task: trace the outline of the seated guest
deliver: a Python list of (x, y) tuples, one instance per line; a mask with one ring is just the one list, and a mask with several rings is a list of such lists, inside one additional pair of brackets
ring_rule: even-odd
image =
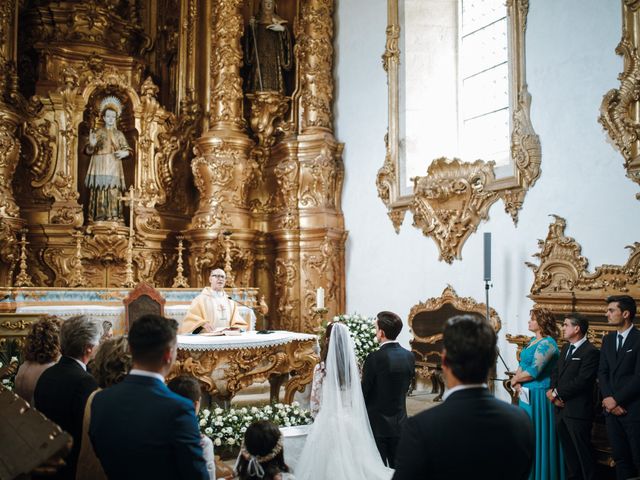
[[(197, 415), (200, 409), (201, 399), (201, 389), (197, 379), (191, 376), (183, 375), (173, 378), (167, 385), (169, 389), (175, 393), (184, 397), (192, 401)], [(211, 439), (202, 433), (200, 437), (205, 460), (207, 464), (207, 468), (211, 480), (215, 480), (216, 476), (216, 470), (213, 443)]]
[(55, 478), (75, 479), (77, 458), (80, 450), (83, 415), (86, 402), (90, 394), (97, 388), (97, 384), (93, 377), (86, 371), (86, 365), (93, 355), (99, 342), (102, 330), (99, 325), (86, 316), (81, 315), (72, 317), (62, 323), (60, 330), (60, 343), (62, 356), (58, 363), (44, 371), (37, 382), (34, 394), (35, 407), (73, 437), (73, 445), (71, 451), (66, 459), (66, 465), (59, 470)]
[[(132, 361), (126, 337), (116, 337), (104, 340), (98, 348), (97, 352), (90, 365), (90, 370), (99, 385), (99, 389), (107, 388), (122, 381), (131, 369)], [(87, 400), (84, 414), (82, 436), (82, 442), (77, 466), (76, 480), (90, 479), (95, 480), (102, 480), (107, 478), (101, 465), (95, 454), (94, 450), (88, 435), (91, 407), (94, 396), (100, 390), (95, 390)]]
[(497, 353), (495, 332), (489, 323), (467, 315), (450, 318), (446, 323), (443, 334), (442, 369), (448, 390), (445, 394), (443, 403), (408, 419), (403, 429), (397, 451), (395, 479), (412, 480), (423, 478), (436, 479), (457, 479), (486, 478), (511, 480), (526, 479), (530, 471), (534, 454), (533, 433), (531, 422), (523, 410), (494, 398), (487, 386), (487, 380), (490, 369), (495, 365)]
[(96, 454), (108, 477), (120, 480), (150, 478), (157, 480), (169, 479), (209, 480), (200, 442), (200, 436), (193, 403), (169, 390), (163, 381), (175, 361), (177, 346), (176, 337), (177, 321), (148, 313), (140, 317), (131, 326), (128, 338), (133, 364), (132, 369), (122, 382), (98, 392), (93, 399), (89, 435)]
[(57, 362), (60, 356), (60, 341), (59, 336), (60, 320), (55, 317), (46, 316), (31, 325), (29, 332), (25, 340), (23, 355), (24, 362), (20, 366), (15, 378), (15, 392), (24, 399), (33, 405), (33, 395), (37, 381), (42, 373)]
[(218, 328), (232, 327), (236, 327), (244, 329), (248, 329), (248, 324), (240, 315), (237, 303), (227, 296), (224, 290), (224, 286), (226, 281), (226, 275), (224, 271), (220, 269), (213, 269), (210, 274), (211, 287), (205, 287), (202, 292), (192, 302), (185, 317), (182, 322), (179, 329), (180, 334), (190, 333), (211, 332)]
[(282, 435), (278, 427), (269, 421), (264, 420), (255, 422), (247, 428), (235, 468), (238, 480), (291, 480), (295, 477), (289, 473), (289, 469), (284, 460)]
[(599, 351), (587, 340), (588, 321), (583, 315), (571, 314), (565, 318), (562, 326), (563, 336), (567, 343), (562, 348), (558, 362), (551, 374), (551, 384), (546, 397), (555, 405), (556, 427), (563, 449), (568, 479), (595, 479), (595, 464), (591, 444), (591, 432), (594, 413), (593, 396), (599, 361)]

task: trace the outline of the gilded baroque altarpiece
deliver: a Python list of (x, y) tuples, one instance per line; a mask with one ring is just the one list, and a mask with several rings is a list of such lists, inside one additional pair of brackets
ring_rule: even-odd
[[(333, 0), (106, 0), (86, 1), (7, 0), (0, 10), (0, 287), (121, 287), (132, 280), (171, 288), (177, 275), (179, 242), (186, 276), (181, 286), (205, 286), (210, 267), (224, 267), (230, 274), (230, 286), (240, 288), (257, 287), (270, 306), (269, 327), (297, 331), (314, 331), (319, 322), (314, 313), (316, 287), (325, 288), (329, 316), (344, 310), (344, 249), (346, 238), (341, 203), (343, 176), (342, 147), (333, 135)], [(124, 135), (127, 154), (121, 160), (120, 187), (124, 209), (120, 217), (94, 220), (87, 213), (90, 188), (85, 181), (98, 156), (87, 145), (107, 123), (105, 101), (117, 111), (116, 129)]]

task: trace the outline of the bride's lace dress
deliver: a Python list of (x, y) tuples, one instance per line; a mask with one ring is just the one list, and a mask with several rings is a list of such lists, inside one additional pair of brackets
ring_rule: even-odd
[(365, 405), (352, 341), (347, 328), (342, 324), (335, 324), (331, 332), (321, 396), (321, 408), (311, 428), (305, 445), (294, 473), (297, 480), (389, 480), (394, 472), (383, 464), (375, 443), (368, 419)]

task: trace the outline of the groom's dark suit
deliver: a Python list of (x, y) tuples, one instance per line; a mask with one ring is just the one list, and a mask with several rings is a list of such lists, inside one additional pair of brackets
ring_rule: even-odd
[(203, 457), (198, 426), (192, 402), (172, 392), (159, 379), (138, 375), (128, 375), (123, 381), (96, 394), (91, 406), (91, 419), (89, 433), (95, 451), (108, 477), (121, 480), (138, 479), (170, 480), (175, 479), (204, 480), (209, 478)]
[(376, 443), (383, 459), (391, 467), (395, 467), (395, 453), (403, 422), (407, 419), (406, 406), (406, 396), (414, 374), (415, 362), (413, 354), (402, 347), (396, 342), (386, 342), (376, 351), (371, 353), (365, 361), (363, 368), (362, 388), (370, 423)]
[(559, 360), (551, 375), (551, 389), (556, 389), (559, 398), (565, 403), (563, 408), (555, 407), (557, 430), (563, 446), (569, 479), (593, 479), (595, 475), (595, 466), (591, 444), (591, 432), (594, 413), (594, 389), (598, 368), (600, 353), (591, 343), (585, 341), (567, 358), (570, 347), (569, 343), (565, 344), (561, 351)]
[(635, 327), (631, 329), (618, 352), (617, 345), (617, 331), (612, 332), (603, 337), (598, 375), (599, 385), (603, 398), (613, 397), (618, 404), (628, 412), (624, 415), (618, 416), (611, 414), (606, 415), (606, 424), (609, 440), (611, 444), (618, 478), (626, 478), (635, 477), (640, 471), (640, 331)]

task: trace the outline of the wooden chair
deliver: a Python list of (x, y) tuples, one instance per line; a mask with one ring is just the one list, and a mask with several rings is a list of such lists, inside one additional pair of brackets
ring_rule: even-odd
[(53, 474), (64, 464), (63, 460), (71, 449), (72, 439), (68, 433), (64, 432), (55, 424), (35, 409), (30, 407), (28, 403), (9, 390), (0, 385), (0, 452), (0, 478), (30, 478), (29, 473), (38, 474), (38, 478)]
[(158, 291), (150, 285), (144, 282), (140, 282), (135, 288), (123, 301), (125, 309), (125, 324), (128, 331), (132, 323), (140, 317), (146, 314), (154, 314), (164, 316), (164, 306), (166, 301)]
[[(440, 297), (433, 298), (413, 306), (409, 315), (408, 322), (414, 338), (409, 342), (416, 361), (416, 374), (414, 380), (414, 388), (418, 377), (432, 382), (432, 393), (439, 394), (433, 401), (440, 401), (444, 392), (440, 354), (442, 350), (443, 331), (446, 321), (452, 317), (465, 314), (484, 319), (486, 315), (486, 306), (468, 297), (459, 297), (449, 284), (444, 290)], [(500, 329), (501, 323), (496, 311), (490, 308), (490, 319), (497, 333)], [(495, 378), (495, 371), (489, 375)]]

